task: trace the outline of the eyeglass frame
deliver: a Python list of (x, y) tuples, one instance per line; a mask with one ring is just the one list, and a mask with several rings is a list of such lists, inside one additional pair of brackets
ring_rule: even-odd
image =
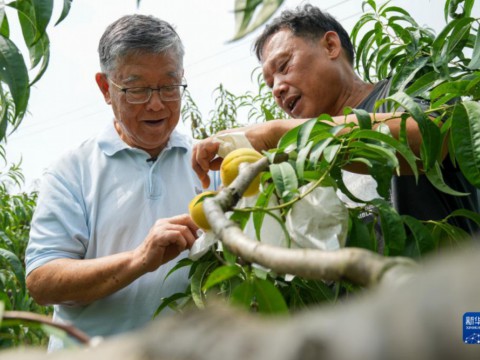
[[(179, 84), (167, 85), (156, 88), (146, 87), (134, 87), (126, 88), (119, 85), (114, 82), (109, 78), (107, 80), (125, 94), (125, 100), (130, 104), (143, 104), (148, 103), (151, 99), (153, 91), (157, 91), (161, 100), (166, 102), (182, 100), (181, 99), (188, 85), (186, 84)], [(142, 89), (149, 90), (148, 98), (144, 101), (140, 102), (132, 102), (128, 100), (128, 91), (134, 89)], [(183, 88), (180, 95), (177, 99), (164, 99), (162, 96), (162, 89), (169, 88), (173, 87)]]

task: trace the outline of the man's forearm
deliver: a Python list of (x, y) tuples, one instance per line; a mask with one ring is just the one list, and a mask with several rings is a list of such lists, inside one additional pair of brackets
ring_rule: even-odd
[(145, 273), (140, 262), (135, 257), (133, 252), (125, 252), (101, 258), (84, 260), (64, 259), (54, 260), (32, 271), (27, 278), (27, 286), (31, 294), (38, 303), (44, 305), (56, 304), (77, 305), (84, 305), (109, 295), (123, 288)]

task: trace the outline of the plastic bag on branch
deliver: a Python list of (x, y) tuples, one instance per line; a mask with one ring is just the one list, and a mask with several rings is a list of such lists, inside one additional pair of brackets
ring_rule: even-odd
[(213, 232), (214, 231), (209, 231), (205, 232), (202, 230), (198, 230), (197, 235), (199, 236), (192, 246), (190, 250), (188, 255), (190, 259), (195, 261), (199, 259), (210, 250), (210, 248), (218, 242), (218, 239)]
[[(307, 248), (313, 248), (325, 250), (336, 250), (345, 245), (348, 229), (348, 211), (345, 205), (339, 198), (334, 187), (327, 187), (317, 187), (310, 193), (302, 199), (296, 202), (286, 216), (286, 224), (287, 230), (292, 239), (292, 247)], [(310, 188), (310, 184), (299, 188), (301, 194), (304, 194)]]
[[(291, 248), (312, 248), (324, 250), (337, 250), (345, 245), (348, 229), (348, 210), (337, 194), (333, 187), (317, 187), (300, 200), (294, 203), (286, 215), (285, 224), (286, 229), (291, 239)], [(273, 217), (266, 214), (261, 228), (260, 239), (257, 239), (252, 219), (250, 219), (244, 230), (249, 237), (275, 246), (288, 247), (288, 242), (280, 224)], [(256, 197), (241, 198), (238, 207), (248, 207), (255, 205)], [(306, 185), (299, 188), (300, 194), (305, 194), (312, 185)], [(270, 200), (269, 207), (275, 206), (279, 203), (274, 195)], [(275, 209), (275, 215), (280, 216), (280, 212)]]

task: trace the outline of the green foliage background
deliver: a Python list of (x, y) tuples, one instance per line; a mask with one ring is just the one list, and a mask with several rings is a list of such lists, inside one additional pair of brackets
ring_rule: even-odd
[[(0, 155), (5, 162), (5, 151), (3, 146), (7, 138), (21, 123), (26, 112), (30, 94), (30, 88), (42, 77), (48, 66), (50, 53), (47, 27), (52, 19), (54, 0), (19, 0), (0, 3)], [(4, 311), (25, 311), (43, 314), (51, 314), (51, 308), (39, 306), (29, 295), (25, 283), (25, 273), (24, 256), (27, 243), (31, 219), (36, 200), (36, 193), (18, 192), (24, 181), (19, 165), (13, 165), (0, 174), (0, 349), (20, 345), (46, 345), (47, 337), (41, 327), (20, 321), (2, 321)], [(29, 58), (24, 57), (18, 46), (11, 39), (11, 24), (15, 19), (19, 23)], [(70, 11), (72, 0), (62, 0), (62, 11), (55, 25), (63, 21)], [(7, 16), (6, 8), (9, 8), (16, 17), (11, 18)]]
[[(18, 165), (12, 165), (6, 173), (0, 174), (0, 305), (0, 315), (5, 311), (27, 311), (47, 315), (51, 313), (51, 308), (39, 306), (30, 296), (26, 288), (24, 256), (28, 240), (31, 218), (35, 207), (37, 194), (33, 193), (18, 192), (18, 186), (22, 185), (23, 178)], [(44, 331), (19, 321), (2, 321), (0, 325), (0, 349), (23, 345), (40, 345), (45, 346), (48, 341)]]

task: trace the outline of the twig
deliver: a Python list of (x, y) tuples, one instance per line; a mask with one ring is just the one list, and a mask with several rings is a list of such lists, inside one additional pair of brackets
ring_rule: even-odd
[(86, 345), (90, 343), (90, 337), (86, 334), (77, 328), (71, 325), (60, 323), (53, 321), (50, 317), (34, 313), (22, 311), (5, 311), (3, 314), (3, 319), (14, 320), (20, 320), (25, 321), (45, 324), (53, 327), (58, 328), (66, 332), (70, 336), (77, 340), (81, 343)]

